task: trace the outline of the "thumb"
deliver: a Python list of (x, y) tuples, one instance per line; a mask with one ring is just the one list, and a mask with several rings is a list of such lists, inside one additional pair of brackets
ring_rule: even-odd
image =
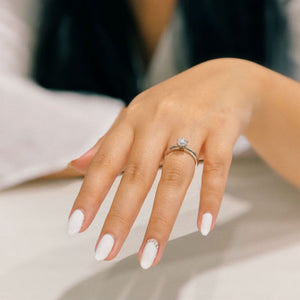
[(100, 138), (95, 145), (82, 155), (78, 158), (71, 161), (68, 166), (75, 169), (80, 172), (80, 173), (85, 174), (88, 168), (90, 163), (94, 157), (101, 145), (104, 139), (104, 136)]

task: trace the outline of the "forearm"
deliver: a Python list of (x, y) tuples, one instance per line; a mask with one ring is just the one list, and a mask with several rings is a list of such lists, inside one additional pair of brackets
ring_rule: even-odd
[(256, 151), (268, 164), (280, 174), (296, 186), (300, 187), (300, 83), (270, 70), (264, 69), (264, 81), (262, 87), (262, 96), (254, 112), (249, 126), (245, 134)]

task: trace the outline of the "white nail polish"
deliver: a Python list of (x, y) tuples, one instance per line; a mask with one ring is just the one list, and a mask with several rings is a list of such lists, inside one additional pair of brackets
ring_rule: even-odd
[(147, 269), (151, 267), (156, 256), (158, 249), (159, 246), (157, 241), (154, 239), (149, 239), (146, 244), (143, 251), (140, 263), (140, 265), (143, 269)]
[(71, 236), (78, 234), (82, 226), (84, 219), (84, 215), (82, 211), (78, 209), (74, 211), (68, 221), (67, 228), (67, 233)]
[(113, 236), (109, 234), (105, 234), (101, 239), (97, 247), (95, 255), (96, 260), (101, 261), (99, 260), (103, 260), (108, 256), (112, 249), (114, 244), (114, 238)]
[(212, 218), (213, 218), (211, 213), (207, 213), (203, 214), (202, 218), (201, 227), (201, 231), (202, 235), (207, 236), (210, 231), (212, 223)]

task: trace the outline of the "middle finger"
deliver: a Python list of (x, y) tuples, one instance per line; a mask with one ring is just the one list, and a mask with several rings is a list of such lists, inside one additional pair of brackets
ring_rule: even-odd
[(158, 130), (153, 126), (148, 128), (144, 128), (136, 131), (133, 144), (129, 156), (128, 162), (112, 204), (105, 221), (96, 246), (96, 254), (95, 256), (97, 260), (111, 260), (116, 256), (126, 238), (149, 191), (156, 176), (162, 156), (164, 152), (169, 135), (168, 130)]

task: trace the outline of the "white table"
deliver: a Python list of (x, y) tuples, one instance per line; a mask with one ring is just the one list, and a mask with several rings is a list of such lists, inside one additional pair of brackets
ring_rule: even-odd
[(65, 227), (70, 208), (81, 184), (81, 180), (60, 180), (31, 182), (0, 193), (1, 246), (0, 265), (0, 300), (145, 300), (169, 299), (188, 300), (204, 299), (209, 300), (300, 300), (300, 192), (283, 181), (259, 160), (254, 158), (235, 160), (232, 165), (225, 195), (215, 229), (205, 238), (197, 230), (196, 223), (198, 208), (202, 166), (197, 167), (193, 181), (186, 196), (162, 259), (159, 264), (147, 270), (141, 269), (136, 255), (143, 237), (151, 211), (154, 195), (160, 175), (160, 171), (133, 227), (118, 256), (112, 261), (97, 262), (94, 258), (94, 246), (120, 180), (120, 175), (116, 180), (91, 227), (84, 233), (74, 238), (67, 237)]

